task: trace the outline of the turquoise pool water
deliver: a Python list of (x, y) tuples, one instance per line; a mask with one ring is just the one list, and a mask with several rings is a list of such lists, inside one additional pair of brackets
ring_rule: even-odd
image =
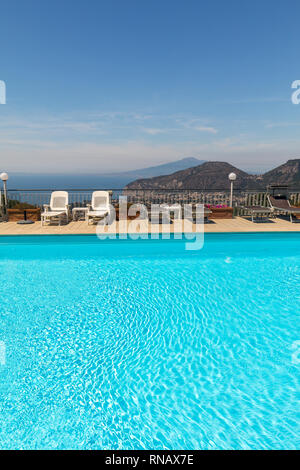
[(204, 249), (200, 251), (185, 251), (185, 240), (122, 240), (100, 241), (94, 236), (0, 237), (0, 339), (2, 346), (2, 362), (0, 366), (0, 445), (2, 449), (270, 449), (293, 449), (299, 446), (299, 382), (300, 356), (294, 348), (299, 339), (300, 234), (247, 234), (206, 235)]

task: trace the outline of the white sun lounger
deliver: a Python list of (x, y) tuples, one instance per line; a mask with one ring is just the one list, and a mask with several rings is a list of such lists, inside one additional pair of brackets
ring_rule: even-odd
[(55, 191), (51, 193), (50, 205), (44, 205), (44, 211), (41, 215), (41, 224), (43, 225), (47, 222), (51, 222), (52, 218), (58, 220), (60, 226), (63, 219), (64, 219), (68, 222), (69, 213), (68, 198), (68, 192), (64, 191)]
[(88, 223), (91, 221), (98, 220), (103, 218), (110, 213), (110, 208), (109, 191), (94, 191), (92, 195), (92, 199), (91, 204), (87, 205), (86, 219)]

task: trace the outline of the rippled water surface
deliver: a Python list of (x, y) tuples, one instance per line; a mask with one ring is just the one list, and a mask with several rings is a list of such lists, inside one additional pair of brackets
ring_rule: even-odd
[(186, 251), (184, 240), (122, 240), (100, 241), (93, 236), (43, 237), (0, 237), (0, 350), (0, 444), (1, 448), (100, 449), (229, 449), (257, 448), (275, 449), (299, 447), (298, 401), (300, 360), (295, 341), (299, 340), (300, 235), (296, 234), (206, 235), (203, 251)]

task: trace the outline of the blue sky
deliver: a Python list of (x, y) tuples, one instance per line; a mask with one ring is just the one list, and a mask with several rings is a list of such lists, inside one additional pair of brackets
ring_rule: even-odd
[(204, 159), (228, 161), (244, 169), (267, 169), (299, 155), (300, 107), (291, 103), (291, 83), (300, 77), (299, 55), (300, 5), (295, 1), (277, 2), (265, 0), (248, 2), (234, 1), (123, 0), (59, 0), (3, 0), (1, 4), (0, 53), (0, 79), (5, 81), (7, 89), (7, 103), (0, 106), (0, 142), (1, 170), (14, 171), (88, 172), (115, 171), (144, 167), (188, 156)]

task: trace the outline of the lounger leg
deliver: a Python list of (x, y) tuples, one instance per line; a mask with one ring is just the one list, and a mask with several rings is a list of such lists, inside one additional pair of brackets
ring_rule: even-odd
[(290, 220), (292, 224), (293, 222), (293, 220), (291, 212), (290, 214)]

